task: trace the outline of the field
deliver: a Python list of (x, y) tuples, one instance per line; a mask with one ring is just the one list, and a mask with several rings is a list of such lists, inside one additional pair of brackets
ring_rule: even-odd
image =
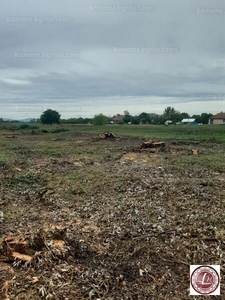
[[(0, 246), (0, 299), (42, 299), (97, 300), (188, 299), (189, 295), (189, 264), (219, 264), (221, 268), (221, 296), (224, 292), (225, 211), (225, 126), (208, 125), (196, 126), (146, 126), (121, 125), (95, 126), (71, 125), (43, 126), (3, 123), (0, 127), (0, 178), (1, 182), (0, 205), (0, 222), (1, 229)], [(141, 149), (142, 143), (151, 139), (155, 141), (165, 141), (165, 147), (154, 153), (146, 149)], [(116, 135), (115, 139), (102, 140), (97, 137), (100, 132), (112, 132)]]

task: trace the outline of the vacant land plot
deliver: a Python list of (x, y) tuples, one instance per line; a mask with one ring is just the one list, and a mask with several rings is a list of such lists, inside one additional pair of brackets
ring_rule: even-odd
[[(1, 183), (0, 204), (0, 224), (1, 228), (0, 247), (0, 299), (122, 299), (189, 299), (189, 264), (221, 264), (221, 293), (224, 294), (225, 204), (225, 126), (110, 126), (101, 127), (87, 126), (42, 126), (17, 130), (21, 125), (8, 125), (0, 130), (0, 179)], [(151, 139), (155, 141), (165, 141), (165, 146), (154, 154), (148, 149), (141, 149), (142, 143)], [(99, 139), (98, 134), (102, 132), (113, 132), (117, 138), (107, 139)]]

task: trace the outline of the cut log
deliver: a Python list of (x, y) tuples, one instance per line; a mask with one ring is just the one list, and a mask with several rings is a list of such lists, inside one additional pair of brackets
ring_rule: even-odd
[(9, 135), (11, 136), (5, 136), (5, 138), (18, 138), (14, 135)]
[(159, 150), (159, 148), (150, 148), (149, 151), (151, 153), (157, 153)]
[(65, 242), (61, 240), (54, 240), (53, 242), (54, 246), (60, 248), (64, 248), (65, 246)]
[(32, 256), (27, 255), (16, 252), (12, 252), (10, 256), (12, 256), (13, 259), (16, 259), (28, 262), (31, 262), (32, 258)]
[(105, 139), (109, 138), (113, 139), (111, 138), (116, 138), (115, 134), (111, 133), (102, 133), (100, 134), (99, 135), (100, 140), (101, 139)]
[(142, 143), (141, 148), (141, 149), (150, 148), (152, 145), (152, 140), (145, 142)]
[(192, 149), (192, 153), (193, 155), (197, 155), (198, 154), (198, 150), (196, 149)]
[(165, 147), (165, 142), (154, 142), (153, 144), (152, 142), (153, 148), (160, 148)]
[(160, 148), (165, 147), (165, 142), (152, 142), (152, 140), (145, 142), (142, 143), (141, 148), (141, 149), (152, 148)]
[(100, 134), (99, 135), (100, 140), (101, 139), (105, 139), (105, 135), (106, 134), (102, 133)]

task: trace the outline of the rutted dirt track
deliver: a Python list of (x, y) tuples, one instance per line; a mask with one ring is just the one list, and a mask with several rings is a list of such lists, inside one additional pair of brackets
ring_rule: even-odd
[[(1, 225), (0, 299), (119, 299), (189, 299), (189, 264), (221, 264), (221, 294), (224, 295), (224, 278), (225, 220), (224, 210), (225, 200), (225, 180), (223, 172), (195, 164), (201, 154), (213, 150), (198, 146), (198, 155), (193, 155), (192, 146), (179, 147), (167, 142), (164, 150), (153, 154), (148, 149), (140, 150), (143, 139), (123, 137), (112, 140), (101, 140), (90, 134), (73, 135), (66, 133), (50, 139), (48, 135), (22, 135), (7, 142), (5, 146), (16, 154), (9, 163), (1, 163), (1, 184), (0, 209), (3, 213)], [(193, 164), (184, 168), (177, 163), (178, 157), (193, 159)], [(219, 146), (212, 151), (222, 151)]]

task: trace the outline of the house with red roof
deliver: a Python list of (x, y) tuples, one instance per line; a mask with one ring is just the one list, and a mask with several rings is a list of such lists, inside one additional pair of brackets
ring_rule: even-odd
[(225, 126), (225, 112), (222, 112), (218, 113), (215, 115), (209, 118), (209, 122), (207, 123), (212, 124), (224, 124)]
[(114, 119), (112, 119), (114, 123), (119, 124), (119, 123), (123, 123), (123, 121), (124, 115), (117, 114), (117, 115), (112, 118)]

